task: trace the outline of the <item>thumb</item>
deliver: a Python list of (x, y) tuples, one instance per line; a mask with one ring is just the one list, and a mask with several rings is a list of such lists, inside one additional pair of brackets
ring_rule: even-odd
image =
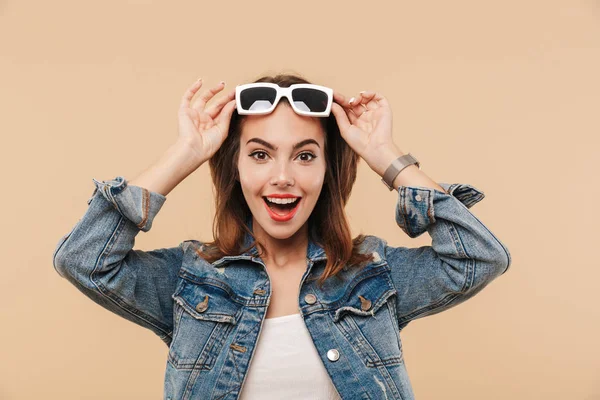
[(367, 139), (363, 131), (351, 124), (345, 110), (337, 103), (332, 103), (332, 112), (336, 118), (340, 131), (341, 136), (356, 153), (362, 156), (364, 147), (365, 147)]
[(340, 132), (343, 136), (350, 126), (351, 125), (346, 113), (340, 105), (334, 102), (333, 101), (331, 111), (334, 115), (336, 119)]
[(231, 116), (235, 105), (235, 100), (231, 100), (223, 106), (217, 118), (213, 120), (214, 125), (203, 133), (206, 145), (207, 153), (211, 156), (216, 152), (226, 139), (228, 134)]
[(227, 132), (229, 128), (230, 123), (233, 112), (235, 109), (236, 103), (235, 98), (226, 104), (222, 109), (217, 118), (216, 123), (223, 132)]

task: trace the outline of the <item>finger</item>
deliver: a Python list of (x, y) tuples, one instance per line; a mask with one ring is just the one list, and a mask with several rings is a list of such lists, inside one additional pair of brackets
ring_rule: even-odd
[(349, 97), (345, 96), (338, 92), (334, 92), (334, 100), (343, 107), (346, 108), (353, 108), (360, 105), (361, 97), (360, 95), (356, 97), (352, 97), (348, 98)]
[(352, 118), (357, 119), (353, 115), (352, 111), (343, 109), (338, 103), (332, 105), (332, 112), (335, 117), (339, 127), (340, 133), (344, 139), (354, 150), (358, 152), (365, 147), (368, 137), (362, 130), (351, 124), (347, 117), (349, 116)]
[(349, 109), (345, 110), (347, 115), (349, 119), (352, 124), (356, 124), (357, 121), (359, 116), (356, 115), (352, 109)]
[(367, 109), (372, 110), (379, 108), (379, 103), (378, 105), (376, 98), (375, 100), (376, 93), (372, 91), (363, 91), (362, 93), (361, 91), (362, 102), (366, 107)]
[(386, 98), (382, 95), (378, 93), (374, 96), (374, 100), (376, 100), (379, 106), (384, 107), (389, 107), (389, 104)]
[(333, 113), (338, 125), (341, 134), (344, 135), (348, 128), (350, 127), (351, 123), (348, 116), (347, 112), (340, 105), (336, 103), (332, 103), (331, 113)]
[(361, 104), (362, 98), (362, 94), (359, 94), (358, 96), (347, 99), (347, 97), (338, 92), (334, 92), (334, 99), (337, 103), (346, 108), (346, 111), (351, 110), (351, 113), (347, 113), (350, 120), (353, 124), (356, 119), (363, 113), (366, 107)]
[(229, 133), (229, 128), (231, 115), (235, 106), (235, 102), (233, 99), (224, 106), (222, 111), (217, 118), (214, 125), (210, 129), (206, 131), (206, 135), (207, 139), (213, 143), (223, 143)]
[(216, 123), (220, 126), (223, 131), (227, 131), (228, 130), (231, 118), (236, 105), (235, 98), (226, 103), (223, 107), (217, 118)]
[(197, 110), (198, 111), (203, 111), (206, 104), (214, 95), (221, 91), (224, 87), (224, 82), (220, 82), (218, 85), (206, 91), (202, 94), (199, 96), (198, 100), (194, 103), (193, 108)]
[(212, 118), (214, 119), (228, 102), (235, 99), (235, 90), (234, 90), (230, 92), (225, 96), (221, 98), (215, 103), (210, 106), (207, 110), (205, 110), (208, 115)]
[(365, 112), (367, 108), (366, 107), (362, 102), (362, 95), (359, 94), (358, 96), (354, 97), (349, 100), (349, 104), (351, 102), (350, 108), (353, 112), (358, 118)]
[(190, 105), (191, 99), (192, 99), (194, 95), (202, 85), (202, 78), (200, 78), (185, 92), (180, 103), (180, 108), (188, 108)]
[(343, 107), (348, 108), (352, 106), (348, 103), (348, 98), (340, 93), (341, 92), (334, 91), (333, 98), (334, 101)]

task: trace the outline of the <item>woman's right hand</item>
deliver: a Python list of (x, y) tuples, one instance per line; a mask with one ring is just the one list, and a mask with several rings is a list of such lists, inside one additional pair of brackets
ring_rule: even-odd
[(235, 108), (235, 89), (205, 110), (206, 104), (213, 96), (224, 88), (224, 81), (211, 89), (204, 91), (192, 106), (191, 101), (194, 95), (202, 86), (201, 78), (193, 84), (185, 93), (182, 99), (178, 113), (179, 125), (178, 143), (188, 147), (198, 158), (198, 163), (203, 163), (213, 156), (227, 137), (231, 117)]

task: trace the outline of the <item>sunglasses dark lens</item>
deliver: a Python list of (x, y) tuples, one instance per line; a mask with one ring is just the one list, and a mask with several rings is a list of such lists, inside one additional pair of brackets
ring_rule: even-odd
[(327, 94), (321, 90), (314, 89), (308, 88), (298, 88), (292, 90), (292, 98), (296, 106), (302, 110), (306, 111), (315, 112), (323, 112), (327, 109), (328, 98)]
[(240, 102), (243, 109), (252, 111), (259, 110), (269, 109), (273, 105), (276, 98), (277, 92), (274, 88), (264, 87), (260, 87), (256, 88), (243, 89), (240, 93)]

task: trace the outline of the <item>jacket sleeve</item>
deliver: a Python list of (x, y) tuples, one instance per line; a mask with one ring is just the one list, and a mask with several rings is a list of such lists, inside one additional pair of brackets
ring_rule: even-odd
[(140, 187), (128, 185), (124, 177), (119, 176), (112, 180), (100, 182), (94, 179), (95, 188), (85, 213), (69, 233), (60, 239), (53, 254), (53, 265), (58, 274), (65, 278), (93, 301), (112, 312), (154, 332), (167, 344), (171, 342), (173, 326), (173, 305), (171, 296), (174, 292), (183, 257), (183, 241), (178, 247), (164, 248), (149, 251), (133, 250), (136, 236), (140, 230), (146, 232), (150, 230), (154, 218), (166, 200), (166, 196)]
[(397, 247), (388, 246), (385, 241), (385, 257), (391, 269), (392, 280), (398, 292), (397, 301), (397, 312), (399, 327), (403, 328), (412, 320), (441, 312), (462, 303), (479, 292), (493, 280), (507, 271), (511, 263), (511, 256), (507, 248), (469, 209), (484, 197), (484, 193), (469, 185), (440, 183), (445, 193), (432, 188), (403, 186), (398, 187), (398, 198), (395, 217), (398, 225), (409, 237), (414, 238), (427, 231), (432, 239), (432, 245), (415, 248)]

